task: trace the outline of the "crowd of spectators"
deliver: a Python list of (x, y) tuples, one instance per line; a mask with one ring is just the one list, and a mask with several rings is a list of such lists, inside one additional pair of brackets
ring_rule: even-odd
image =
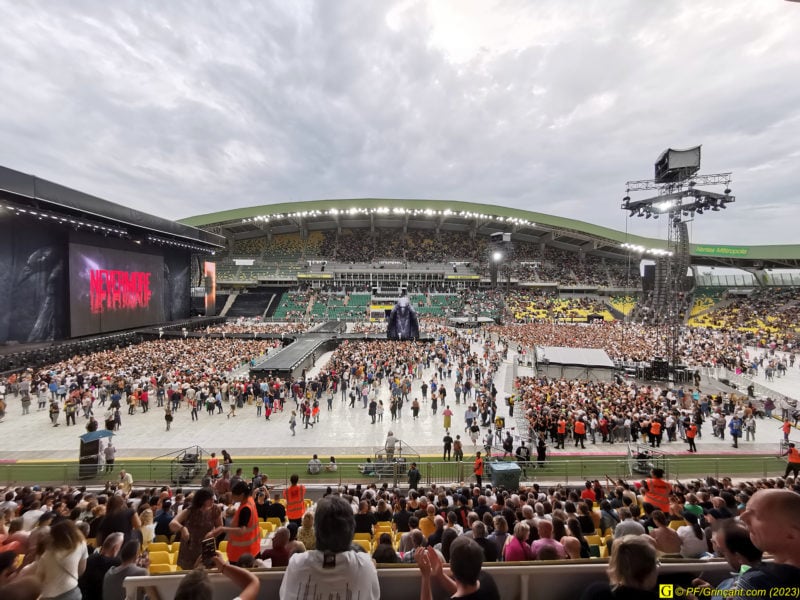
[[(732, 575), (715, 586), (718, 591), (788, 589), (800, 579), (797, 539), (800, 534), (800, 484), (792, 478), (734, 482), (727, 478), (668, 482), (657, 468), (640, 481), (596, 480), (579, 487), (530, 485), (511, 490), (493, 486), (435, 485), (405, 489), (384, 484), (346, 485), (328, 490), (317, 503), (306, 500), (307, 491), (295, 474), (286, 490), (270, 490), (262, 473), (254, 471), (252, 478), (229, 474), (236, 464), (227, 464), (222, 476), (229, 485), (224, 492), (215, 480), (201, 489), (141, 488), (108, 486), (98, 493), (81, 488), (28, 486), (3, 489), (0, 507), (0, 595), (4, 598), (124, 599), (124, 579), (154, 570), (146, 549), (179, 544), (177, 566), (185, 572), (176, 598), (192, 597), (208, 587), (206, 566), (233, 580), (243, 600), (256, 599), (261, 584), (250, 569), (285, 567), (279, 598), (302, 598), (314, 587), (375, 600), (381, 595), (376, 564), (411, 563), (420, 566), (420, 598), (431, 598), (432, 583), (457, 596), (465, 590), (481, 590), (480, 599), (501, 597), (492, 576), (481, 569), (484, 564), (578, 560), (609, 555), (609, 584), (599, 580), (585, 590), (582, 598), (657, 598), (658, 557), (692, 559), (723, 558), (733, 567)], [(227, 554), (202, 555), (205, 538), (227, 546)], [(697, 571), (692, 587), (710, 587)], [(159, 594), (152, 585), (147, 594)]]
[(745, 296), (737, 295), (724, 298), (724, 306), (701, 315), (692, 316), (689, 321), (689, 325), (711, 328), (747, 332), (786, 335), (795, 336), (800, 330), (800, 290), (793, 288), (788, 289), (769, 289), (757, 290)]

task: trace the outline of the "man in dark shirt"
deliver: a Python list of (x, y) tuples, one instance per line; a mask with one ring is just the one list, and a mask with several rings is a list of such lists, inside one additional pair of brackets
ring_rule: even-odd
[(118, 556), (125, 536), (120, 532), (115, 532), (108, 535), (105, 539), (100, 552), (90, 555), (86, 562), (85, 572), (80, 577), (78, 583), (84, 600), (103, 600), (103, 582), (106, 572), (112, 567), (121, 564)]
[(393, 515), (393, 519), (396, 531), (404, 533), (410, 531), (409, 520), (412, 514), (406, 509), (407, 503), (405, 498), (401, 498), (399, 501), (400, 510)]
[(172, 533), (169, 528), (169, 524), (174, 517), (170, 509), (172, 504), (170, 500), (165, 499), (162, 503), (162, 508), (156, 514), (154, 518), (155, 530), (154, 532), (156, 536), (160, 535), (164, 535), (171, 539)]
[(286, 519), (286, 510), (284, 506), (280, 503), (280, 494), (275, 494), (273, 502), (269, 504), (267, 511), (268, 518), (279, 518), (283, 524)]

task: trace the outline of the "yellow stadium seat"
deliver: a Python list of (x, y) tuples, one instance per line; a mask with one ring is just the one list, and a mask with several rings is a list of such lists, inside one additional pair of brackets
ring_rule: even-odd
[(149, 554), (150, 558), (151, 564), (164, 564), (171, 565), (175, 563), (173, 559), (174, 555), (169, 552), (165, 551), (156, 551)]
[(609, 556), (608, 550), (608, 546), (604, 544), (600, 546), (600, 558), (608, 558)]
[(313, 502), (311, 499), (305, 498), (304, 501), (304, 505), (306, 509), (312, 506)]
[(355, 533), (354, 536), (354, 540), (362, 540), (371, 541), (372, 537), (372, 534), (368, 533)]
[(585, 538), (589, 545), (603, 546), (605, 542), (602, 537), (598, 535), (584, 535)]
[(152, 574), (165, 573), (169, 573), (173, 572), (177, 569), (174, 565), (166, 564), (162, 564), (151, 564), (149, 567), (149, 573)]
[(267, 523), (271, 523), (273, 525), (273, 529), (276, 529), (282, 526), (282, 520), (276, 517), (271, 517), (266, 520)]
[(221, 542), (220, 542), (218, 546), (218, 551), (223, 553), (227, 551), (228, 542), (229, 541), (225, 540)]
[(179, 551), (180, 546), (180, 542), (176, 541), (171, 544), (171, 552), (177, 556), (177, 554)]
[(390, 521), (379, 521), (381, 522), (377, 522), (376, 527), (377, 530), (387, 531), (391, 531), (392, 529), (392, 522)]
[(170, 545), (166, 543), (162, 542), (151, 542), (147, 547), (149, 552), (163, 551), (170, 552), (171, 550)]
[(169, 543), (169, 537), (165, 535), (156, 535), (154, 539), (155, 542), (158, 542)]
[(354, 539), (354, 543), (360, 546), (364, 549), (365, 552), (370, 553), (371, 549), (371, 544), (369, 540), (358, 539)]
[(676, 530), (680, 527), (688, 524), (687, 523), (687, 522), (683, 520), (677, 520), (673, 521), (670, 521), (669, 526), (670, 529)]

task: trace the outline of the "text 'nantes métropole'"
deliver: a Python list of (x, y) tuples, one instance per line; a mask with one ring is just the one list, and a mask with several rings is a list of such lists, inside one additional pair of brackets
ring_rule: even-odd
[(107, 311), (139, 309), (148, 307), (152, 294), (150, 287), (151, 272), (133, 272), (114, 270), (90, 270), (90, 300), (92, 313), (102, 313)]

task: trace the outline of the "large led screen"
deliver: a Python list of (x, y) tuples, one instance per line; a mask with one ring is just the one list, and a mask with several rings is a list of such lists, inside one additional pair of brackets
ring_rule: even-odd
[(69, 243), (69, 285), (71, 336), (75, 337), (144, 326), (164, 321), (164, 262), (161, 256)]

